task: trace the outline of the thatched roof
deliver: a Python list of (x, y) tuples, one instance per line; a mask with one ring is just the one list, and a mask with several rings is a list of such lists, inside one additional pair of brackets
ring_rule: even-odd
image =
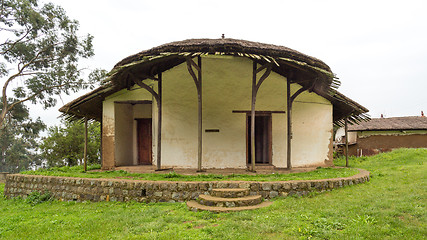
[(251, 54), (282, 58), (287, 58), (306, 63), (313, 66), (317, 67), (332, 73), (328, 65), (316, 58), (304, 54), (292, 49), (282, 46), (277, 46), (277, 45), (227, 38), (222, 39), (191, 39), (164, 44), (128, 57), (116, 64), (115, 67), (122, 66), (140, 60), (146, 56), (153, 56), (165, 53), (180, 52), (178, 53), (189, 52), (195, 53), (200, 52), (213, 54), (218, 53), (223, 53), (227, 54), (234, 53)]
[(189, 58), (207, 55), (230, 55), (248, 58), (260, 64), (269, 63), (273, 65), (272, 70), (288, 79), (293, 83), (297, 83), (306, 88), (330, 100), (334, 105), (334, 122), (351, 115), (351, 122), (357, 122), (366, 118), (365, 114), (368, 110), (334, 90), (339, 86), (339, 82), (335, 77), (330, 68), (322, 61), (286, 47), (241, 40), (227, 39), (193, 39), (165, 44), (130, 56), (122, 60), (110, 71), (109, 76), (106, 80), (106, 85), (67, 104), (59, 110), (66, 115), (79, 118), (85, 116), (99, 121), (103, 115), (98, 111), (102, 108), (102, 98), (122, 89), (129, 88), (135, 84), (134, 76), (142, 80), (155, 76), (184, 62)]
[(363, 122), (358, 125), (349, 126), (349, 131), (375, 131), (398, 130), (427, 130), (427, 117), (421, 116), (411, 116), (407, 117), (402, 117), (380, 118), (374, 118), (367, 122)]

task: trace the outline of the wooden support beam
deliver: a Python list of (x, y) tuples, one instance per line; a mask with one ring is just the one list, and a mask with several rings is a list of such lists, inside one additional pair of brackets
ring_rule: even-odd
[(303, 92), (307, 90), (307, 88), (302, 87), (295, 92), (295, 93), (291, 95), (291, 79), (287, 77), (287, 169), (292, 169), (291, 152), (293, 134), (292, 129), (292, 109), (293, 103), (297, 96), (301, 94)]
[[(202, 110), (202, 73), (201, 68), (202, 70), (202, 63), (201, 58), (202, 57), (198, 56), (198, 63), (196, 64), (191, 57), (186, 58), (188, 72), (192, 77), (196, 86), (198, 97), (198, 165), (197, 172), (205, 172), (202, 168), (202, 156), (203, 132), (202, 127), (203, 129)], [(196, 75), (193, 69), (193, 67), (195, 68), (198, 73), (196, 77)]]
[(87, 158), (88, 142), (88, 120), (89, 119), (85, 118), (84, 126), (85, 130), (84, 133), (85, 131), (84, 138), (84, 170), (86, 173), (87, 169)]
[(145, 89), (152, 94), (156, 101), (157, 102), (159, 102), (159, 97), (157, 93), (149, 86), (141, 81), (141, 80), (136, 77), (134, 77), (134, 80), (136, 84)]
[(297, 96), (303, 92), (307, 90), (306, 88), (302, 87), (296, 91), (291, 97), (290, 99), (291, 103), (292, 104)]
[(255, 169), (255, 111), (256, 97), (257, 89), (256, 91), (257, 82), (256, 84), (257, 70), (257, 64), (254, 60), (253, 63), (253, 67), (252, 86), (251, 109), (251, 134), (250, 138), (251, 154), (251, 171), (253, 172), (257, 171)]
[[(198, 171), (202, 173), (202, 142), (203, 138), (202, 136), (203, 132), (202, 127), (203, 123), (202, 122), (202, 70), (201, 72), (202, 65), (201, 58), (202, 57), (198, 56), (198, 68), (196, 67), (198, 71), (198, 81), (199, 85), (198, 100), (198, 142), (199, 140), (198, 147)], [(191, 61), (194, 63), (192, 60)]]
[[(286, 113), (286, 111), (255, 111), (256, 114), (282, 114)], [(251, 112), (251, 110), (232, 110), (232, 113), (245, 113), (250, 114)]]
[(287, 169), (291, 169), (292, 168), (291, 157), (291, 148), (292, 130), (292, 122), (291, 113), (292, 107), (290, 85), (291, 85), (290, 80), (288, 77), (287, 82)]
[(265, 64), (256, 70), (256, 73), (258, 73), (262, 71), (262, 70), (266, 68), (271, 64), (266, 63), (268, 64)]
[[(270, 74), (272, 69), (272, 64), (266, 64), (268, 65), (266, 70), (259, 80), (258, 79), (258, 83), (256, 85), (256, 91), (257, 93), (261, 85), (264, 81)], [(264, 68), (265, 65), (261, 67), (262, 68)]]
[(348, 156), (348, 119), (346, 116), (345, 121), (345, 151), (346, 163), (346, 167), (349, 167)]
[(161, 146), (162, 140), (161, 142), (162, 128), (162, 75), (161, 71), (158, 75), (158, 95), (159, 97), (157, 103), (158, 110), (157, 135), (157, 170), (161, 170)]
[(161, 165), (161, 144), (162, 114), (162, 75), (160, 72), (158, 75), (158, 82), (157, 80), (158, 86), (158, 91), (157, 93), (150, 87), (141, 80), (131, 73), (129, 72), (136, 84), (150, 92), (155, 99), (157, 104), (158, 113), (157, 124), (158, 129), (157, 132), (157, 167), (156, 171), (160, 171), (162, 170)]
[[(249, 170), (253, 172), (256, 172), (255, 167), (255, 160), (256, 162), (255, 155), (255, 120), (256, 114), (255, 109), (257, 92), (264, 81), (270, 74), (272, 69), (272, 65), (271, 63), (267, 63), (262, 66), (258, 68), (257, 69), (257, 64), (254, 60), (253, 63), (252, 85), (251, 109), (251, 134), (250, 138), (251, 154), (251, 166)], [(260, 78), (257, 82), (257, 73), (261, 72), (264, 69), (266, 69), (264, 73)]]
[(114, 101), (115, 104), (129, 104), (133, 105), (138, 104), (152, 104), (152, 101), (150, 100), (126, 100), (124, 101)]
[(101, 164), (101, 168), (103, 164), (103, 149), (102, 151), (103, 147), (102, 149), (103, 141), (103, 120), (101, 116), (100, 125), (100, 149), (99, 147), (101, 161), (102, 165)]

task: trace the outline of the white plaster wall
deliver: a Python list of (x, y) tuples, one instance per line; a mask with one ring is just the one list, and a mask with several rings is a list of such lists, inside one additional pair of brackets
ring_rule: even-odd
[(296, 98), (293, 105), (292, 118), (293, 129), (292, 150), (292, 163), (294, 167), (303, 166), (313, 166), (324, 165), (326, 161), (330, 160), (328, 154), (330, 150), (330, 141), (332, 137), (333, 120), (332, 115), (332, 105), (325, 99), (314, 93), (305, 92)]
[[(250, 111), (252, 71), (252, 62), (248, 58), (224, 56), (206, 56), (202, 58), (203, 98), (203, 168), (246, 168), (246, 113), (232, 113), (233, 110)], [(193, 80), (188, 72), (185, 62), (163, 73), (163, 103), (162, 148), (162, 167), (174, 167), (197, 168), (198, 131), (197, 91)], [(295, 99), (293, 110), (293, 125), (292, 162), (294, 167), (310, 165), (322, 165), (328, 157), (330, 139), (332, 135), (332, 105), (325, 99), (313, 93), (304, 92)], [(256, 105), (256, 111), (286, 111), (286, 78), (272, 72), (259, 89)], [(104, 121), (111, 117), (111, 106), (115, 101), (128, 100), (152, 100), (151, 114), (153, 119), (153, 165), (156, 158), (157, 106), (150, 93), (143, 89), (134, 88), (130, 91), (123, 90), (112, 95), (104, 101)], [(286, 141), (287, 137), (286, 126), (286, 114), (280, 113), (272, 113), (272, 164), (278, 167), (286, 167)], [(133, 121), (132, 144), (126, 146), (118, 144), (115, 149), (132, 147), (133, 162), (129, 165), (136, 164), (136, 125)], [(149, 116), (150, 110), (143, 110), (135, 105), (132, 110), (132, 118)], [(205, 133), (205, 129), (219, 129), (220, 132)], [(301, 87), (294, 83), (291, 88), (292, 93)], [(157, 83), (151, 83), (155, 89)]]
[(242, 58), (235, 58), (229, 57), (223, 58), (208, 57), (202, 59), (203, 79), (203, 119), (204, 129), (219, 129), (221, 132), (203, 132), (203, 166), (207, 168), (246, 168), (246, 114), (242, 113), (233, 113), (232, 110), (247, 110), (250, 105), (251, 87), (251, 72), (246, 70), (253, 65)]
[[(136, 124), (135, 118), (149, 118), (153, 117), (153, 158), (155, 160), (156, 148), (154, 132), (156, 131), (157, 114), (151, 114), (157, 111), (152, 109), (155, 104), (151, 94), (147, 91), (138, 87), (134, 87), (129, 90), (125, 89), (109, 96), (103, 101), (103, 130), (105, 129), (108, 123), (108, 131), (103, 131), (114, 139), (114, 144), (108, 143), (104, 144), (104, 148), (115, 149), (111, 152), (114, 156), (114, 166), (131, 165), (137, 165)], [(136, 104), (134, 105), (121, 103), (119, 104), (113, 102), (117, 101), (127, 101), (130, 100), (149, 100), (154, 102), (154, 104)], [(111, 156), (104, 157), (103, 153), (103, 158), (111, 162)], [(145, 81), (156, 89), (152, 81)]]
[(116, 166), (120, 166), (133, 165), (133, 120), (132, 105), (128, 104), (120, 104), (116, 103), (114, 107), (115, 111), (115, 158)]
[[(209, 56), (202, 58), (203, 120), (203, 168), (246, 168), (246, 113), (233, 113), (232, 110), (250, 110), (252, 67), (252, 62), (246, 58)], [(197, 131), (197, 94), (195, 85), (184, 63), (163, 73), (163, 109), (162, 164), (168, 166), (189, 167), (193, 168), (197, 167), (197, 148), (198, 144)], [(292, 163), (294, 167), (324, 163), (328, 156), (332, 125), (332, 105), (325, 99), (313, 93), (302, 93), (294, 104), (294, 135)], [(272, 72), (262, 85), (258, 92), (256, 106), (256, 111), (286, 111), (286, 78)], [(272, 113), (272, 163), (277, 167), (286, 167), (286, 114), (273, 114)], [(219, 129), (221, 132), (206, 133), (204, 129)], [(293, 84), (291, 89), (294, 93), (300, 86)]]
[(103, 123), (102, 132), (102, 165), (103, 169), (112, 169), (115, 165), (115, 131), (114, 116), (115, 118), (114, 109), (114, 104), (103, 104), (103, 114), (102, 125)]

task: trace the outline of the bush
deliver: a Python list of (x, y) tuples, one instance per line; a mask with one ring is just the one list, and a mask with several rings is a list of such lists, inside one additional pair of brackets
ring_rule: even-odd
[(35, 191), (33, 192), (29, 195), (28, 196), (25, 201), (30, 204), (34, 206), (35, 205), (44, 202), (50, 201), (54, 198), (53, 197), (49, 191), (45, 190), (44, 193), (40, 193), (39, 191)]

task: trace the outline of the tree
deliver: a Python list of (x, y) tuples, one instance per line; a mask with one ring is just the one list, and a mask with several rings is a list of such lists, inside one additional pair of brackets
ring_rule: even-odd
[[(38, 0), (0, 0), (0, 78), (3, 84), (1, 96), (3, 105), (0, 115), (0, 131), (4, 126), (5, 117), (16, 107), (23, 102), (41, 103), (46, 108), (56, 105), (56, 101), (54, 97), (62, 93), (68, 94), (90, 86), (91, 82), (80, 78), (81, 71), (77, 65), (79, 58), (87, 58), (93, 56), (92, 35), (81, 37), (77, 35), (79, 25), (77, 21), (70, 19), (62, 8), (51, 3), (39, 5)], [(9, 103), (7, 94), (14, 92), (16, 101)]]
[[(21, 103), (16, 105), (10, 112), (5, 120), (6, 124), (3, 130), (5, 134), (0, 135), (0, 172), (19, 172), (41, 164), (41, 158), (38, 153), (39, 139), (39, 133), (45, 129), (45, 124), (38, 118), (35, 122), (30, 118), (28, 108)], [(9, 99), (9, 102), (14, 103), (18, 101), (15, 99)], [(0, 103), (0, 110), (3, 108), (2, 103)]]
[[(80, 122), (63, 122), (64, 127), (58, 126), (49, 127), (47, 137), (43, 138), (41, 146), (40, 146), (42, 158), (46, 160), (48, 167), (61, 166), (67, 165), (70, 166), (76, 165), (83, 162), (84, 136), (84, 124)], [(88, 122), (88, 150), (87, 155), (89, 164), (100, 163), (100, 124), (97, 122)]]

